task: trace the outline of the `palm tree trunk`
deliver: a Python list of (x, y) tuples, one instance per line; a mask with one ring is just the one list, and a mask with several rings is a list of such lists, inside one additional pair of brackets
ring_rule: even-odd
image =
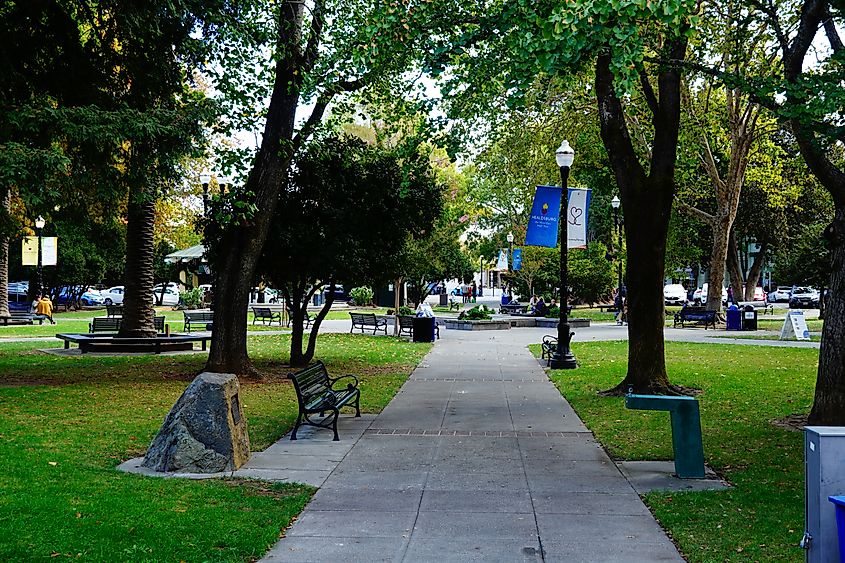
[(153, 188), (145, 186), (137, 186), (130, 189), (127, 217), (124, 313), (119, 334), (123, 337), (150, 338), (157, 335), (154, 325), (153, 293), (154, 277), (154, 243), (153, 236), (155, 217), (155, 197)]

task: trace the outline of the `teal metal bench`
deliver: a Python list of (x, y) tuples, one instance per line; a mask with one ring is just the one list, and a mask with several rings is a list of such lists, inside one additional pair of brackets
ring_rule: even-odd
[(639, 395), (633, 394), (630, 389), (625, 398), (625, 406), (629, 409), (666, 411), (670, 413), (675, 470), (679, 478), (686, 479), (701, 479), (705, 477), (704, 460), (699, 405), (697, 399), (685, 396)]

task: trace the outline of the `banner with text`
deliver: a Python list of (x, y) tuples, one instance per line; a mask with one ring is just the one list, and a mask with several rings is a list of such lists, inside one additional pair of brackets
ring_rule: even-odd
[(500, 250), (497, 261), (496, 269), (500, 271), (504, 271), (508, 270), (508, 254), (507, 250), (502, 249), (504, 250)]
[[(538, 186), (536, 191), (528, 226), (526, 237), (526, 245), (552, 247), (557, 247), (558, 241), (559, 219), (561, 188), (556, 186)], [(586, 248), (587, 244), (588, 220), (588, 213), (591, 194), (590, 189), (582, 189), (570, 188), (568, 192), (568, 206), (566, 218), (568, 225), (568, 248)]]
[[(22, 240), (22, 265), (27, 266), (36, 266), (38, 263), (38, 239), (35, 237), (24, 237)], [(52, 266), (57, 265), (57, 237), (41, 237), (42, 266)]]
[(513, 250), (512, 260), (512, 264), (513, 270), (521, 270), (522, 258), (522, 248), (517, 248)]

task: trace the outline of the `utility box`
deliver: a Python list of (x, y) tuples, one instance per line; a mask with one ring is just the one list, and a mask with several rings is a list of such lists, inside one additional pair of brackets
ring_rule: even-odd
[(806, 562), (811, 563), (827, 563), (839, 560), (839, 551), (835, 508), (827, 497), (845, 494), (845, 427), (818, 427), (805, 427), (805, 532), (801, 544), (806, 551)]

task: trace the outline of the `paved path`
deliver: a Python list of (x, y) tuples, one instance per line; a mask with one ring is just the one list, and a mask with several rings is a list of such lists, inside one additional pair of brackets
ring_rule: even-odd
[(334, 470), (283, 540), (266, 556), (268, 561), (429, 561), (445, 562), (588, 561), (678, 561), (682, 560), (653, 517), (525, 347), (520, 331), (472, 333), (455, 331), (438, 343), (396, 396)]

